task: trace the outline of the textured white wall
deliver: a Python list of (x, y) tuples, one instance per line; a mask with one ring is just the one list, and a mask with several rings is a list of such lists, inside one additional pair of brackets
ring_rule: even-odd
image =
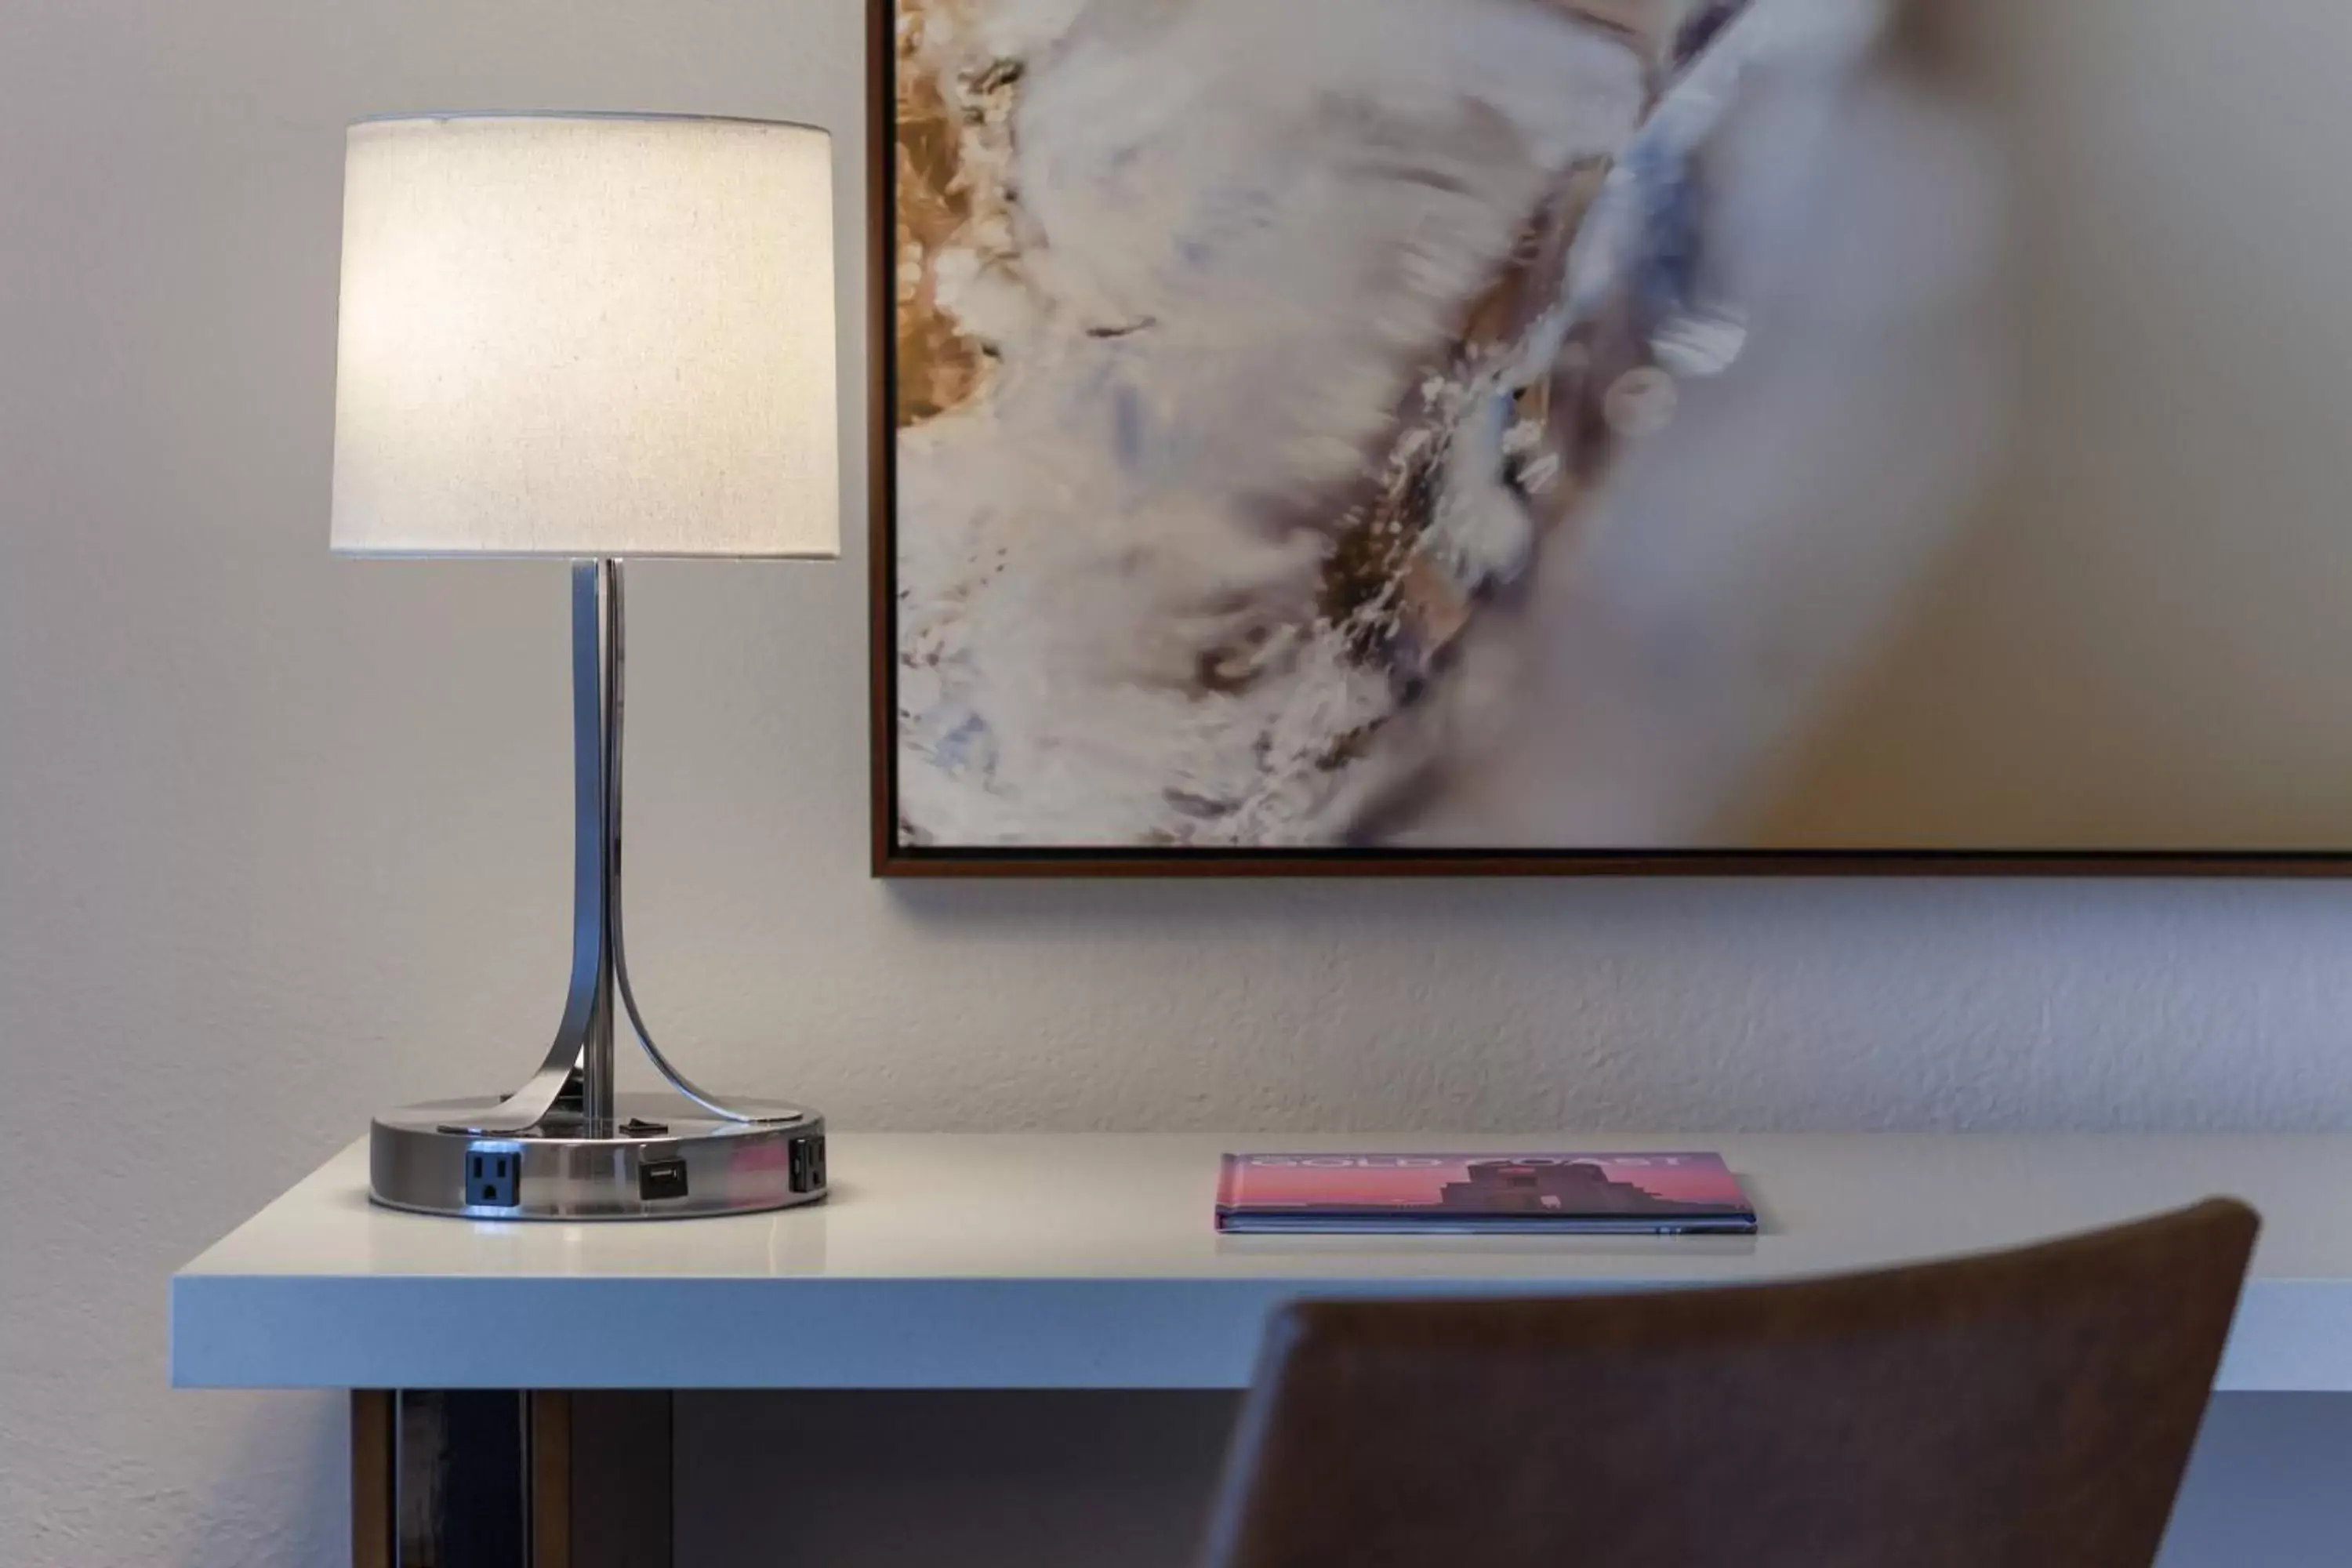
[[(205, 1568), (331, 1562), (341, 1542), (340, 1414), (325, 1398), (168, 1394), (162, 1356), (167, 1272), (360, 1130), (375, 1104), (491, 1085), (533, 1058), (553, 1022), (565, 893), (564, 581), (548, 565), (341, 563), (325, 553), (341, 125), (361, 113), (437, 106), (641, 108), (810, 118), (838, 128), (845, 262), (860, 236), (861, 37), (854, 0), (14, 0), (0, 10), (0, 1531), (9, 1561), (71, 1568), (152, 1562)], [(2352, 1119), (2352, 889), (2331, 884), (1723, 883), (879, 886), (866, 879), (862, 551), (833, 568), (664, 566), (638, 573), (632, 771), (636, 937), (646, 1001), (698, 1077), (812, 1098), (851, 1126), (2333, 1127)], [(2298, 399), (2247, 483), (2308, 488), (2339, 469), (2352, 363)], [(2150, 14), (2172, 41), (2127, 56), (2147, 90), (2107, 97), (2122, 119), (2172, 111), (2165, 78), (2239, 24), (2210, 8), (2101, 0), (2101, 15)], [(2337, 93), (2278, 119), (2282, 147), (2352, 142), (2352, 100)], [(2315, 5), (2281, 15), (2341, 59), (2352, 16)], [(862, 494), (855, 396), (844, 419), (852, 505)], [(2184, 172), (2181, 204), (2229, 186), (2221, 168)], [(845, 385), (863, 384), (862, 334), (844, 327)], [(860, 269), (844, 265), (845, 321), (863, 319)], [(2241, 48), (2213, 55), (2258, 88), (2263, 66)]]

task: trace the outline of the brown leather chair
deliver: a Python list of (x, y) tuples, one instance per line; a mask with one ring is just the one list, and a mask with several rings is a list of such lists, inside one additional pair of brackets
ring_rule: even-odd
[(1274, 1321), (1211, 1523), (1208, 1568), (2147, 1568), (2156, 1552), (2207, 1400), (2259, 1222), (2243, 1204), (2220, 1200), (2115, 1229), (1999, 1254), (1793, 1284), (1547, 1300), (1317, 1300), (1287, 1307)]

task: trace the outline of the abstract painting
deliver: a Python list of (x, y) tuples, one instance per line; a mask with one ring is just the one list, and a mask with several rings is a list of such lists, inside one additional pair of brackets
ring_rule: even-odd
[(1885, 643), (1968, 505), (1997, 440), (2000, 348), (1970, 312), (1991, 271), (1999, 175), (1964, 105), (1900, 58), (1906, 29), (1874, 0), (876, 0), (885, 438), (877, 510), (877, 858), (887, 870), (984, 866), (1547, 868), (1633, 858), (1913, 846), (1790, 839), (1779, 805), (1811, 733)]

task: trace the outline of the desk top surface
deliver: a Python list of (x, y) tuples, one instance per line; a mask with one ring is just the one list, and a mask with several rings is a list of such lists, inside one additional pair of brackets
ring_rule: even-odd
[[(2266, 1220), (2222, 1388), (2352, 1389), (2352, 1136), (1548, 1135), (966, 1135), (834, 1133), (834, 1193), (824, 1205), (761, 1216), (599, 1226), (452, 1221), (383, 1211), (367, 1203), (365, 1142), (346, 1150), (174, 1276), (172, 1341), (173, 1382), (191, 1386), (889, 1386), (1222, 1387), (1245, 1383), (1265, 1310), (1288, 1296), (1321, 1292), (1629, 1289), (1786, 1279), (1998, 1247), (2110, 1223), (2222, 1192), (2251, 1200)], [(1749, 1188), (1763, 1234), (1747, 1237), (1220, 1237), (1211, 1226), (1219, 1154), (1228, 1150), (1340, 1152), (1412, 1150), (1720, 1150)]]

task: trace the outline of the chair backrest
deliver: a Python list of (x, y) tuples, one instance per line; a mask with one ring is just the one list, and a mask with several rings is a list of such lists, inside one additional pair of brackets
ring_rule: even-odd
[(1537, 1300), (1311, 1300), (1285, 1308), (1273, 1322), (1211, 1522), (1205, 1563), (1212, 1568), (2147, 1568), (2156, 1553), (2206, 1403), (2259, 1223), (2244, 1204), (2218, 1199), (2154, 1219), (2013, 1251), (1794, 1284)]

